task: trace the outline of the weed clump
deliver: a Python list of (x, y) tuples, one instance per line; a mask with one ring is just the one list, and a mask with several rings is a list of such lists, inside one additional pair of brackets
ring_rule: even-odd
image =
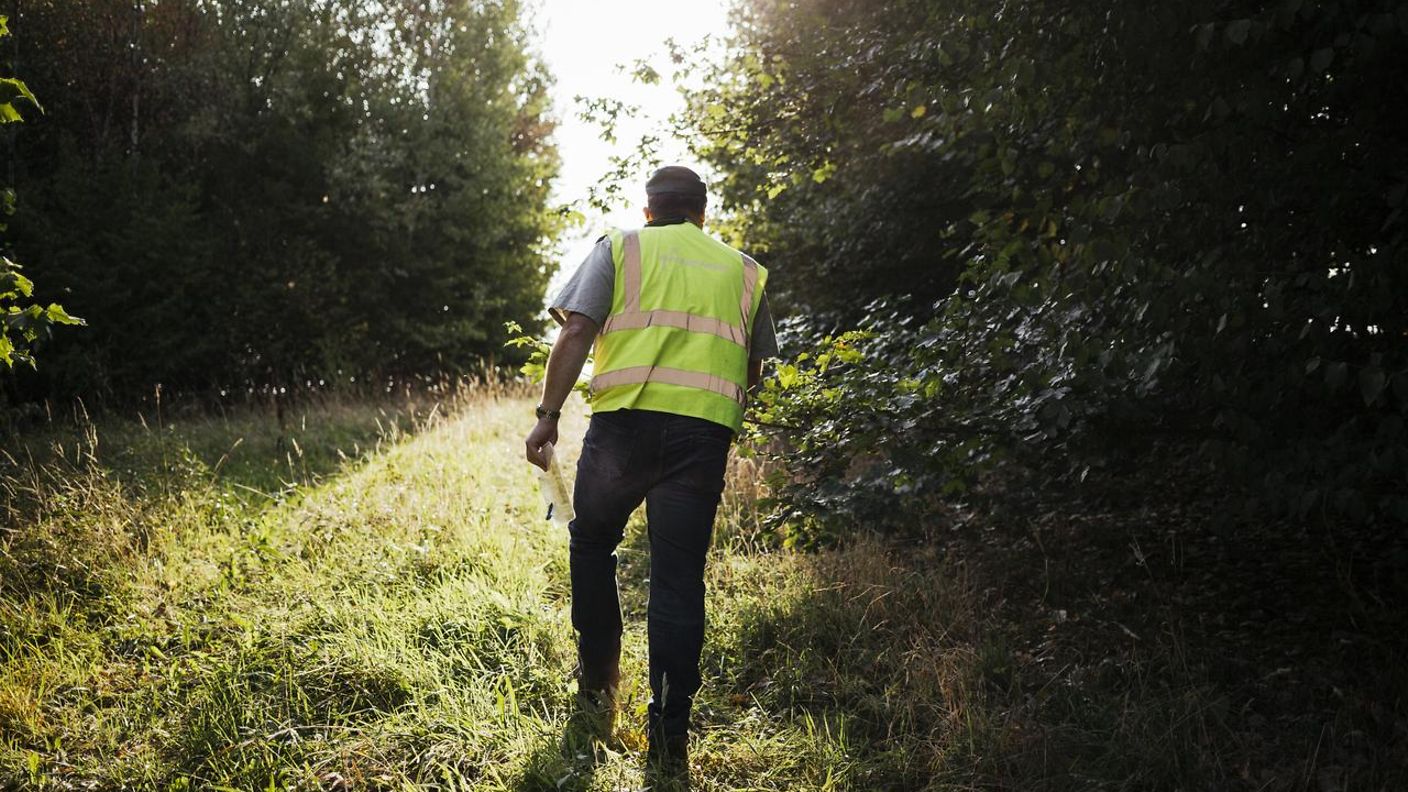
[(13, 602), (40, 596), (71, 602), (85, 612), (104, 609), (114, 600), (123, 597), (131, 579), (130, 569), (149, 542), (151, 530), (142, 507), (109, 472), (103, 469), (87, 448), (81, 448), (70, 456), (56, 448), (52, 461), (32, 465), (22, 472), (12, 456), (0, 463), (0, 512), (5, 515), (4, 528), (0, 530), (0, 599)]

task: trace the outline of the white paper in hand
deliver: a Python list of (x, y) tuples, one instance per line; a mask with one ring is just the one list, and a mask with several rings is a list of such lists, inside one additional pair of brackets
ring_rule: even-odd
[(546, 517), (565, 527), (575, 516), (572, 505), (572, 493), (555, 455), (553, 445), (549, 443), (542, 448), (548, 462), (547, 471), (534, 466), (540, 485), (540, 490), (546, 509)]

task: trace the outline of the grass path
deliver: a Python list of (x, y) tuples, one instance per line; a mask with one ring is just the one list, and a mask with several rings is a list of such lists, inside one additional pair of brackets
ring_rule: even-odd
[[(7, 580), (0, 620), (0, 786), (45, 788), (260, 789), (641, 789), (643, 759), (645, 558), (638, 514), (621, 549), (627, 627), (623, 710), (614, 740), (604, 745), (577, 738), (567, 729), (572, 689), (565, 532), (546, 521), (520, 443), (532, 412), (529, 398), (478, 397), (413, 434), (389, 436), (376, 450), (285, 487), (275, 499), (246, 497), (269, 486), (282, 459), (296, 473), (295, 457), (332, 459), (367, 416), (314, 414), (290, 440), (237, 422), (198, 424), (161, 433), (159, 475), (120, 470), (119, 455), (95, 454), (52, 475), (7, 473), (11, 513), (29, 515), (3, 556)], [(970, 607), (961, 581), (923, 554), (900, 563), (874, 544), (809, 557), (757, 550), (747, 463), (735, 471), (711, 560), (709, 636), (692, 789), (913, 789), (971, 772), (985, 728)], [(577, 413), (563, 418), (564, 452), (574, 460), (586, 419)], [(141, 446), (118, 432), (105, 446)], [(26, 545), (23, 536), (58, 537)]]
[[(668, 790), (643, 774), (645, 549), (641, 520), (632, 521), (620, 551), (626, 630), (622, 713), (612, 740), (595, 743), (571, 728), (573, 641), (568, 616), (565, 531), (544, 520), (530, 467), (521, 458), (521, 437), (531, 421), (531, 397), (479, 390), (431, 401), (329, 401), (275, 414), (262, 409), (54, 425), (0, 449), (0, 790)], [(1254, 611), (1223, 595), (1227, 563), (1212, 563), (1216, 502), (1182, 498), (1150, 503), (1136, 479), (1129, 508), (959, 511), (880, 543), (858, 528), (842, 547), (811, 553), (778, 552), (759, 523), (757, 470), (735, 458), (710, 557), (708, 631), (689, 789), (700, 790), (961, 790), (1402, 789), (1401, 662), (1385, 628), (1340, 636), (1338, 646), (1376, 647), (1371, 681), (1357, 689), (1333, 656), (1279, 653)], [(1279, 581), (1288, 553), (1251, 554), (1238, 569)], [(580, 410), (564, 417), (562, 451), (571, 464), (586, 423)], [(1348, 614), (1384, 625), (1397, 613), (1388, 602)], [(1331, 609), (1320, 624), (1337, 629), (1348, 617)]]

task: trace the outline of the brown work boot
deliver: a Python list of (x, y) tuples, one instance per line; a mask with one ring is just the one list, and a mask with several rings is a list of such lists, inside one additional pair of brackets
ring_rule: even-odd
[(620, 680), (620, 645), (619, 638), (603, 647), (598, 646), (589, 650), (579, 640), (578, 651), (578, 662), (574, 673), (578, 681), (579, 694), (588, 694), (598, 698), (608, 697), (614, 701)]
[(614, 727), (617, 695), (619, 687), (619, 663), (611, 663), (599, 668), (588, 668), (586, 664), (579, 663), (576, 674), (578, 683), (576, 720), (590, 725), (590, 729), (602, 740), (611, 738)]
[(595, 699), (615, 701), (619, 687), (620, 677), (619, 660), (599, 664), (579, 662), (576, 672), (579, 695), (589, 696)]

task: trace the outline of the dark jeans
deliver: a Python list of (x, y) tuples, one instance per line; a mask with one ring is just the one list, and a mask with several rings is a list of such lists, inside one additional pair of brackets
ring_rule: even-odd
[(645, 500), (650, 550), (650, 581), (647, 619), (650, 687), (649, 726), (670, 736), (687, 733), (693, 697), (701, 685), (699, 667), (705, 624), (705, 589), (703, 575), (732, 435), (730, 428), (702, 419), (651, 411), (622, 410), (593, 414), (578, 465), (573, 505), (577, 516), (569, 526), (573, 625), (578, 633), (579, 656), (584, 669), (602, 669), (619, 657), (622, 624), (616, 579), (616, 550), (630, 514)]

